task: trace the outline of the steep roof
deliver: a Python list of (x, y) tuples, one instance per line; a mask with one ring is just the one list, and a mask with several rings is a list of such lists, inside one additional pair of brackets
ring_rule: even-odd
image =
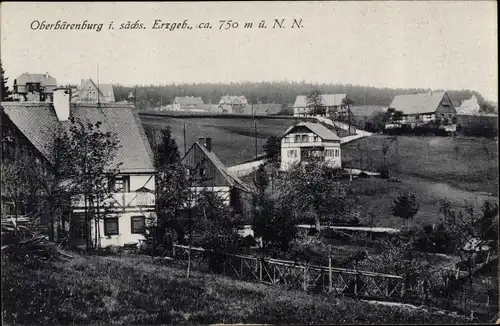
[(201, 97), (186, 96), (184, 97), (175, 97), (174, 102), (174, 103), (178, 103), (182, 105), (204, 105), (204, 103)]
[[(116, 133), (120, 146), (112, 164), (122, 163), (119, 171), (126, 173), (140, 172), (149, 173), (155, 172), (153, 160), (153, 154), (140, 120), (132, 105), (124, 104), (92, 104), (70, 103), (70, 116), (75, 118), (86, 119), (93, 123), (100, 121), (104, 122), (101, 127), (102, 131)], [(52, 103), (2, 102), (1, 106), (5, 113), (16, 126), (39, 151), (50, 160), (49, 154), (50, 142), (58, 125), (67, 126), (70, 122), (60, 122), (57, 118)]]
[(48, 85), (51, 86), (57, 86), (57, 83), (55, 78), (47, 74), (39, 74), (23, 73), (23, 74), (16, 78), (15, 81), (15, 85), (24, 85), (27, 83), (41, 83), (42, 86)]
[[(325, 106), (340, 106), (347, 95), (345, 94), (322, 94), (321, 96), (322, 100), (322, 104)], [(308, 107), (307, 100), (307, 96), (305, 95), (298, 95), (294, 104), (294, 108), (297, 107)]]
[(194, 146), (197, 146), (212, 163), (221, 174), (227, 182), (230, 187), (235, 187), (246, 192), (251, 192), (251, 189), (242, 181), (237, 177), (233, 175), (229, 172), (225, 166), (215, 154), (213, 151), (209, 151), (206, 147), (198, 142), (195, 142), (187, 152), (184, 157), (187, 157), (188, 153), (192, 150)]
[(99, 88), (97, 85), (92, 79), (88, 79), (84, 80), (81, 80), (81, 84), (77, 87), (76, 91), (72, 94), (72, 99), (77, 99), (79, 96), (81, 91), (88, 85), (89, 85), (98, 90), (101, 96), (105, 98), (108, 102), (115, 102), (114, 92), (113, 89), (112, 84), (99, 84)]
[(446, 92), (431, 92), (427, 93), (413, 94), (409, 94), (399, 95), (395, 96), (389, 107), (394, 109), (398, 111), (402, 111), (404, 115), (405, 114), (413, 114), (430, 113), (436, 111), (436, 110), (446, 94)]
[(301, 122), (297, 124), (288, 128), (285, 132), (285, 136), (290, 133), (297, 127), (305, 127), (318, 136), (323, 140), (327, 140), (340, 141), (340, 137), (338, 136), (332, 131), (321, 124), (317, 123)]

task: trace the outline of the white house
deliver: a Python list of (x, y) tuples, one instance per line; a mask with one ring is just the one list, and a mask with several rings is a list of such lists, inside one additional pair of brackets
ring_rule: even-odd
[(477, 99), (474, 94), (470, 99), (468, 99), (463, 101), (460, 106), (456, 108), (457, 112), (457, 114), (464, 115), (478, 115), (480, 110), (480, 106)]
[[(91, 237), (93, 243), (101, 247), (114, 246), (120, 246), (137, 243), (144, 238), (143, 233), (147, 222), (155, 219), (155, 170), (152, 151), (139, 118), (134, 107), (129, 104), (108, 103), (99, 105), (95, 103), (70, 103), (70, 93), (68, 89), (55, 89), (54, 94), (54, 103), (2, 102), (2, 111), (13, 127), (17, 129), (33, 147), (33, 151), (45, 158), (50, 166), (51, 155), (49, 148), (58, 127), (68, 128), (70, 117), (87, 120), (92, 123), (102, 122), (101, 131), (115, 133), (120, 145), (111, 165), (115, 166), (120, 163), (119, 174), (108, 182), (113, 197), (107, 202), (111, 204), (109, 212), (101, 215), (98, 229), (95, 228), (95, 221), (90, 221), (91, 231), (87, 233), (84, 227), (85, 206), (82, 196), (74, 196), (71, 207), (65, 214), (68, 218), (69, 223), (57, 226), (72, 232), (71, 237), (73, 244), (77, 246), (84, 246), (87, 236)], [(101, 205), (100, 212), (104, 212)]]
[[(344, 103), (347, 97), (347, 94), (322, 94), (321, 97), (322, 101), (322, 105), (326, 110), (326, 114), (333, 113), (341, 113), (345, 111), (347, 107)], [(307, 102), (307, 95), (298, 95), (294, 104), (294, 116), (301, 117), (305, 116), (310, 115), (312, 110), (311, 106)]]
[(335, 168), (341, 168), (341, 157), (340, 138), (332, 131), (323, 125), (318, 123), (311, 123), (301, 122), (289, 128), (285, 133), (281, 141), (281, 161), (280, 170), (283, 171), (289, 170), (294, 165), (303, 162), (319, 161), (324, 162), (329, 166)]

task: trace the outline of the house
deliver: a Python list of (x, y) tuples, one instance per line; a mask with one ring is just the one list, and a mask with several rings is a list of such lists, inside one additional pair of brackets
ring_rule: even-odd
[(474, 94), (470, 99), (464, 100), (459, 107), (456, 107), (457, 114), (464, 115), (478, 115), (480, 110), (480, 106), (477, 99)]
[(175, 97), (175, 98), (172, 105), (172, 110), (175, 111), (182, 111), (201, 112), (205, 112), (205, 106), (203, 101), (201, 97), (185, 96), (183, 97)]
[(71, 102), (76, 103), (111, 103), (115, 102), (115, 98), (112, 84), (101, 84), (97, 85), (92, 79), (82, 79), (80, 84), (77, 88), (72, 94), (71, 98)]
[[(345, 94), (321, 94), (322, 104), (322, 108), (324, 108), (327, 115), (331, 113), (334, 114), (340, 114), (346, 112), (347, 106), (343, 103), (346, 101), (347, 95)], [(312, 107), (307, 102), (307, 97), (308, 96), (304, 95), (297, 96), (293, 107), (294, 111), (294, 116), (301, 117), (307, 116), (312, 114)]]
[(333, 168), (341, 168), (341, 155), (340, 138), (332, 131), (319, 123), (315, 123), (301, 122), (287, 129), (281, 141), (281, 161), (280, 170), (283, 171), (289, 170), (294, 164), (316, 161), (324, 162), (329, 166)]
[[(100, 220), (98, 229), (92, 222), (90, 235), (92, 239), (97, 239), (99, 247), (118, 246), (137, 243), (144, 238), (143, 233), (147, 220), (155, 218), (155, 172), (152, 150), (133, 105), (110, 103), (103, 104), (85, 103), (70, 103), (70, 91), (66, 89), (55, 89), (53, 103), (1, 102), (2, 130), (2, 140), (6, 129), (17, 135), (18, 143), (14, 141), (12, 146), (26, 146), (33, 155), (47, 165), (51, 165), (51, 154), (48, 149), (58, 127), (69, 128), (69, 118), (87, 119), (92, 123), (102, 121), (101, 131), (116, 133), (120, 145), (111, 165), (122, 163), (117, 176), (108, 182), (113, 197), (108, 202), (112, 207), (104, 220)], [(61, 229), (71, 230), (73, 243), (78, 246), (84, 245), (87, 233), (83, 227), (84, 203), (80, 195), (72, 199), (71, 208), (66, 212), (68, 224), (58, 225)]]
[(442, 121), (449, 124), (455, 118), (457, 113), (453, 104), (446, 92), (433, 92), (429, 91), (428, 93), (396, 95), (388, 108), (403, 112), (402, 113), (402, 117), (395, 122), (398, 124), (408, 124), (415, 125), (418, 123), (424, 123), (432, 121)]
[(212, 150), (212, 142), (211, 138), (199, 138), (199, 141), (194, 143), (188, 150), (182, 160), (183, 165), (190, 171), (191, 175), (195, 180), (200, 180), (193, 186), (194, 192), (204, 190), (216, 193), (220, 198), (238, 214), (248, 220), (251, 213), (250, 201), (251, 189), (243, 182), (238, 178), (230, 173)]
[(33, 102), (52, 102), (53, 98), (53, 92), (57, 85), (56, 79), (47, 73), (43, 74), (38, 74), (24, 73), (15, 79), (13, 85), (13, 98), (15, 101), (26, 102), (24, 101)]
[(248, 102), (245, 96), (234, 96), (224, 95), (226, 96), (222, 96), (219, 102), (219, 107), (222, 112), (229, 113), (235, 113), (244, 114), (246, 109), (248, 105)]

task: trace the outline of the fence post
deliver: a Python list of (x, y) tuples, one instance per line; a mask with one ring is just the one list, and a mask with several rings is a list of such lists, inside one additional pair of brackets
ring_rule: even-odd
[(331, 293), (332, 291), (332, 267), (331, 250), (331, 244), (329, 247), (329, 266), (329, 281), (328, 292)]
[(304, 274), (303, 287), (304, 291), (307, 291), (307, 263), (304, 267)]
[(262, 273), (262, 259), (259, 259), (259, 278), (261, 282), (263, 280)]
[(175, 259), (176, 248), (174, 244), (173, 246), (172, 253), (173, 257), (171, 257)]

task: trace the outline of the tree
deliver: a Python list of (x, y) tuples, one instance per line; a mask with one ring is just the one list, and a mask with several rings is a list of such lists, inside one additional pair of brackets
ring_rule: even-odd
[(326, 113), (326, 108), (324, 107), (323, 100), (320, 90), (314, 89), (306, 95), (306, 103), (308, 108), (310, 108), (311, 115), (322, 115)]
[(111, 206), (112, 190), (109, 185), (109, 181), (114, 179), (118, 173), (121, 163), (115, 164), (114, 158), (119, 147), (119, 141), (116, 134), (109, 132), (104, 132), (101, 128), (102, 122), (92, 122), (71, 117), (69, 129), (67, 133), (67, 142), (64, 150), (68, 158), (72, 158), (68, 162), (67, 171), (70, 171), (68, 175), (73, 193), (78, 194), (83, 197), (84, 213), (84, 227), (86, 234), (86, 249), (89, 250), (92, 246), (91, 222), (94, 221), (95, 225), (95, 241), (94, 246), (100, 247), (100, 220), (105, 218), (110, 214)]
[(276, 162), (281, 154), (281, 141), (278, 137), (274, 136), (271, 136), (266, 142), (263, 146), (267, 158), (273, 162)]
[(315, 221), (316, 227), (319, 231), (321, 220), (328, 221), (351, 219), (357, 219), (357, 212), (354, 208), (354, 199), (350, 195), (346, 185), (333, 179), (339, 171), (331, 168), (321, 162), (315, 162), (305, 165), (299, 164), (292, 168), (287, 174), (283, 174), (279, 179), (278, 184), (278, 191), (283, 200), (298, 215)]
[(408, 192), (404, 192), (397, 197), (394, 201), (392, 205), (392, 215), (402, 218), (405, 222), (406, 227), (408, 222), (408, 221), (413, 219), (419, 210), (419, 202), (415, 194)]
[(1, 101), (5, 101), (9, 100), (9, 95), (10, 97), (11, 93), (7, 84), (8, 80), (8, 77), (5, 77), (5, 72), (3, 68), (1, 60), (0, 61), (0, 74), (1, 90), (0, 88), (1, 96)]

